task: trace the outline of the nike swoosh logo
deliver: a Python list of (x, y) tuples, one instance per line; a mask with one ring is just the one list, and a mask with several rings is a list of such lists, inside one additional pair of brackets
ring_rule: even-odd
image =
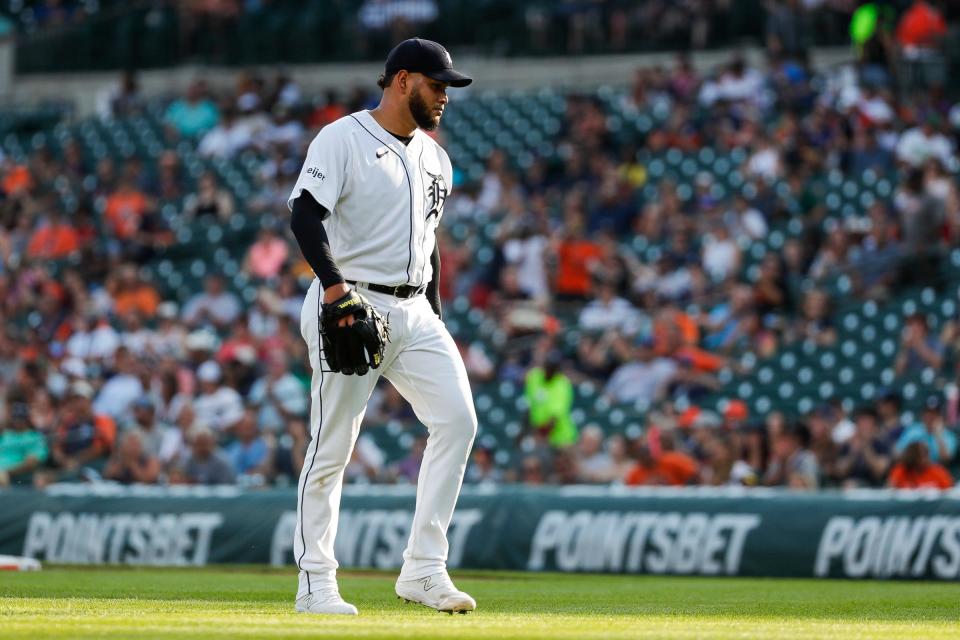
[(376, 158), (379, 159), (381, 158), (388, 153), (389, 153), (389, 149), (383, 149), (376, 152)]

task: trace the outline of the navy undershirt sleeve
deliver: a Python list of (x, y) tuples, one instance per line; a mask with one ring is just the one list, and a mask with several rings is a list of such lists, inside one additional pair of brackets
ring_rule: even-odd
[(343, 277), (332, 256), (328, 237), (322, 223), (329, 215), (328, 211), (313, 198), (308, 191), (303, 191), (293, 202), (290, 226), (303, 255), (321, 282), (324, 289), (345, 282)]
[(428, 284), (425, 294), (433, 310), (438, 317), (442, 319), (442, 309), (439, 288), (440, 270), (441, 266), (439, 250), (439, 247), (436, 243), (430, 260), (433, 272), (432, 279)]

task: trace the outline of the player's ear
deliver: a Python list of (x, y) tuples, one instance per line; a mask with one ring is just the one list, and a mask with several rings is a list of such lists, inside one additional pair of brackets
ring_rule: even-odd
[(401, 70), (397, 72), (395, 79), (397, 86), (400, 92), (405, 95), (408, 91), (409, 87), (411, 86), (412, 80), (409, 73), (405, 70)]

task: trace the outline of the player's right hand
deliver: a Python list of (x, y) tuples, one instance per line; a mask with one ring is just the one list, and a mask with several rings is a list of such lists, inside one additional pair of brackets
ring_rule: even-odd
[[(346, 283), (341, 283), (324, 290), (324, 295), (323, 304), (329, 304), (340, 299), (351, 291), (349, 287)], [(339, 319), (337, 324), (342, 327), (352, 325), (356, 319), (352, 314)]]

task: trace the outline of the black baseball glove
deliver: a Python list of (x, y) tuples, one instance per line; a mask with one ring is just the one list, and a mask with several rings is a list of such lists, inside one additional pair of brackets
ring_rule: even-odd
[[(321, 305), (320, 326), (323, 352), (330, 370), (348, 375), (365, 375), (370, 368), (377, 369), (383, 362), (385, 347), (390, 338), (388, 321), (359, 294), (352, 290), (345, 295), (332, 303)], [(352, 325), (338, 326), (339, 320), (353, 314), (354, 320)]]

